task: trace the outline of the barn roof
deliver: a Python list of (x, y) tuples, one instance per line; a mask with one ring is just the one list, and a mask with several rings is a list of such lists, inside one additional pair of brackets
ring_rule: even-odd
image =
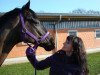
[[(51, 21), (54, 20), (59, 20), (60, 16), (62, 20), (70, 20), (73, 21), (73, 20), (77, 21), (75, 20), (80, 21), (85, 21), (83, 20), (90, 21), (100, 21), (100, 14), (80, 14), (66, 13), (37, 13), (38, 16), (41, 21), (44, 20), (42, 21), (47, 20)], [(1, 13), (0, 16), (1, 16), (5, 13)]]
[(58, 20), (61, 16), (62, 20), (82, 20), (80, 21), (85, 20), (88, 21), (86, 20), (92, 21), (96, 20), (97, 22), (99, 20), (100, 22), (100, 14), (79, 14), (65, 13), (37, 13), (38, 16), (40, 20)]

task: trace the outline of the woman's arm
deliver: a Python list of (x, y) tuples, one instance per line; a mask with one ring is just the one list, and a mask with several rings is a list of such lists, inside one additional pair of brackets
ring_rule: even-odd
[(54, 56), (47, 57), (46, 59), (39, 61), (37, 60), (35, 54), (35, 49), (34, 51), (28, 48), (26, 51), (26, 55), (28, 59), (34, 68), (35, 68), (39, 70), (40, 70), (50, 67), (52, 62), (52, 57)]
[(39, 61), (37, 60), (35, 55), (34, 54), (32, 55), (27, 55), (28, 60), (29, 60), (33, 67), (37, 69), (38, 70), (40, 70), (50, 67), (52, 62), (52, 55), (51, 57), (47, 57), (46, 59)]

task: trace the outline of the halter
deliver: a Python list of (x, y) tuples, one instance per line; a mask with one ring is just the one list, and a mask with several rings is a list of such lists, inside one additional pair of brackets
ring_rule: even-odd
[(24, 20), (21, 12), (20, 14), (19, 14), (22, 25), (22, 33), (29, 36), (30, 37), (36, 41), (36, 43), (33, 47), (27, 42), (23, 41), (26, 43), (27, 43), (28, 47), (29, 45), (29, 48), (33, 49), (30, 51), (34, 52), (32, 51), (36, 50), (40, 43), (46, 39), (46, 38), (49, 34), (49, 32), (48, 32), (43, 36), (39, 39), (29, 31), (26, 29)]
[[(43, 35), (41, 39), (39, 39), (34, 35), (26, 29), (24, 20), (21, 12), (20, 14), (19, 14), (22, 25), (22, 33), (29, 36), (30, 37), (36, 41), (36, 43), (33, 47), (27, 42), (24, 41), (26, 40), (22, 40), (26, 43), (28, 43), (26, 44), (30, 47), (26, 48), (29, 50), (27, 51), (31, 51), (28, 53), (33, 53), (37, 48), (42, 41), (44, 41), (49, 34), (49, 32), (47, 32), (44, 36)], [(34, 74), (36, 75), (36, 70), (35, 68), (35, 73)]]

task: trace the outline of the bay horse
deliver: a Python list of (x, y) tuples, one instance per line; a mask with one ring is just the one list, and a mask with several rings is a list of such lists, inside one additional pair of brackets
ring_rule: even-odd
[[(33, 10), (30, 9), (30, 1), (29, 1), (21, 8), (16, 8), (6, 13), (2, 16), (0, 18), (0, 66), (1, 66), (9, 53), (16, 44), (23, 41), (23, 37), (22, 36), (23, 34), (22, 29), (23, 29), (24, 32), (25, 29), (26, 28), (30, 33), (31, 33), (38, 38), (40, 38), (48, 32), (46, 28), (42, 25), (41, 25), (39, 20), (36, 14)], [(51, 35), (50, 33), (45, 40), (40, 43), (39, 46), (43, 47), (46, 51), (50, 51), (55, 48), (54, 40), (52, 36)], [(36, 42), (35, 40), (27, 35), (24, 35), (24, 41), (30, 43), (35, 44)], [(23, 27), (22, 26), (22, 24), (20, 18), (20, 14), (19, 16), (20, 12), (23, 16), (24, 21), (25, 25), (25, 28), (21, 28)]]

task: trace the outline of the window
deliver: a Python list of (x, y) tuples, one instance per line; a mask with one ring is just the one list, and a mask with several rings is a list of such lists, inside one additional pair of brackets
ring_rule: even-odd
[(96, 38), (100, 38), (100, 30), (98, 29), (99, 30), (95, 30), (95, 36)]
[(68, 30), (68, 35), (73, 35), (77, 36), (77, 30)]

